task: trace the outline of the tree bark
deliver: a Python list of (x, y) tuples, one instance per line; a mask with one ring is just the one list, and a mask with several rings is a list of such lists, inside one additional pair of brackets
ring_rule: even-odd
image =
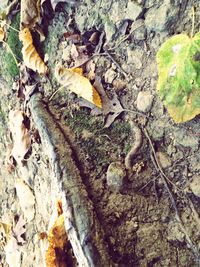
[(57, 186), (59, 194), (62, 200), (64, 217), (65, 217), (65, 227), (75, 255), (80, 267), (81, 266), (89, 266), (100, 267), (115, 266), (108, 254), (108, 248), (105, 242), (105, 236), (94, 209), (92, 201), (90, 200), (85, 186), (82, 181), (80, 173), (73, 158), (73, 151), (64, 133), (49, 111), (42, 99), (41, 93), (37, 93), (32, 95), (29, 104), (30, 109), (35, 126), (38, 129), (43, 148), (49, 159), (52, 171), (51, 181)]

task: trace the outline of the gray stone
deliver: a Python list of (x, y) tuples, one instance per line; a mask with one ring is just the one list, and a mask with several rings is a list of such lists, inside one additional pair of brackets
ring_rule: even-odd
[(138, 96), (137, 97), (136, 104), (137, 102), (137, 109), (142, 112), (146, 112), (150, 111), (153, 101), (153, 95), (151, 95), (151, 93), (147, 91), (142, 91), (144, 92), (139, 92)]
[(184, 129), (178, 129), (174, 131), (174, 141), (175, 145), (182, 145), (183, 147), (190, 148), (194, 151), (196, 151), (198, 148), (198, 137), (194, 136), (195, 135), (190, 134)]
[(192, 179), (192, 180), (189, 186), (193, 193), (198, 197), (200, 197), (200, 176), (194, 176)]
[(135, 3), (131, 1), (129, 1), (126, 9), (126, 13), (125, 18), (128, 19), (133, 20), (133, 21), (137, 19), (141, 13), (142, 11), (142, 7)]
[(105, 82), (108, 83), (112, 83), (114, 79), (115, 79), (117, 74), (116, 73), (112, 68), (110, 68), (106, 71), (105, 76)]
[(116, 31), (116, 28), (114, 24), (108, 19), (107, 19), (104, 25), (104, 27), (106, 35), (106, 41), (108, 42), (112, 41), (114, 35)]
[(144, 26), (140, 27), (142, 28), (137, 29), (134, 33), (134, 39), (139, 40), (137, 41), (142, 41), (146, 39), (146, 27)]
[(126, 172), (124, 166), (119, 162), (112, 162), (109, 166), (107, 172), (106, 180), (107, 178), (107, 184), (111, 190), (112, 191), (119, 192), (123, 187), (124, 181), (125, 175), (126, 177)]
[(128, 56), (127, 63), (130, 64), (131, 64), (135, 67), (133, 68), (140, 69), (142, 68), (142, 59), (143, 53), (142, 51), (137, 49), (138, 50), (132, 50), (129, 46), (127, 49), (127, 58)]
[(174, 23), (177, 19), (179, 10), (177, 6), (173, 5), (172, 5), (170, 0), (164, 0), (164, 2), (161, 6), (157, 8), (156, 6), (151, 7), (147, 12), (145, 16), (145, 23), (148, 30), (149, 31), (154, 31), (159, 32), (164, 31)]

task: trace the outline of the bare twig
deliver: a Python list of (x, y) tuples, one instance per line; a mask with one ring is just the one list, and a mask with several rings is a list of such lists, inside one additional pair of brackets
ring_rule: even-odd
[[(164, 185), (168, 193), (173, 207), (175, 212), (175, 217), (181, 229), (184, 234), (188, 244), (196, 258), (196, 260), (200, 265), (200, 257), (199, 252), (197, 248), (193, 243), (181, 219), (176, 203), (175, 199), (173, 195), (167, 182), (167, 181), (171, 181), (168, 179), (166, 179), (167, 177), (164, 173), (158, 162), (153, 144), (149, 135), (146, 129), (144, 129), (145, 136), (146, 136), (149, 142), (153, 154), (155, 158), (155, 161), (152, 161), (156, 168), (158, 168), (160, 172), (160, 175), (162, 179)], [(156, 162), (156, 166), (155, 164)]]
[(130, 33), (118, 42), (114, 47), (110, 48), (109, 47), (109, 51), (115, 50), (117, 48), (125, 41), (131, 36), (133, 32), (143, 26), (143, 23), (140, 23), (142, 24), (135, 26), (137, 27), (133, 27), (133, 29), (131, 29)]
[(53, 97), (57, 94), (57, 92), (64, 88), (66, 86), (61, 86), (55, 91), (54, 92), (49, 98), (49, 103), (51, 101)]
[(128, 75), (116, 61), (109, 52), (108, 50), (104, 49), (106, 56), (108, 56), (108, 57), (117, 67), (124, 76), (127, 77)]

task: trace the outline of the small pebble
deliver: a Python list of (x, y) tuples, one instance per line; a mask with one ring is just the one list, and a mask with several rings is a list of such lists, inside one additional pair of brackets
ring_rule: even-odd
[(142, 91), (144, 92), (139, 92), (139, 93), (137, 97), (136, 103), (137, 105), (137, 109), (142, 112), (149, 112), (152, 106), (153, 100), (153, 95), (149, 94), (151, 93), (147, 91)]
[(107, 172), (106, 178), (107, 180), (107, 184), (111, 191), (118, 192), (123, 188), (124, 183), (124, 179), (126, 175), (126, 172), (123, 165), (119, 162), (112, 162), (109, 166)]

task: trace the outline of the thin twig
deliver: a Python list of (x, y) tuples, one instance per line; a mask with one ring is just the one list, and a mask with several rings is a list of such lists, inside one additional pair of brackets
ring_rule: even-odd
[(60, 87), (50, 96), (49, 101), (51, 101), (53, 97), (57, 94), (57, 92), (64, 88), (66, 86), (62, 86)]
[(114, 50), (117, 48), (125, 41), (131, 36), (133, 32), (143, 26), (143, 24), (139, 25), (131, 30), (129, 34), (119, 41), (114, 47), (110, 48), (109, 47), (109, 51)]
[(106, 53), (95, 53), (87, 59), (81, 63), (77, 65), (73, 66), (73, 68), (77, 68), (80, 67), (85, 64), (91, 60), (95, 57), (100, 56), (106, 56)]
[(164, 184), (165, 187), (168, 193), (172, 204), (175, 212), (175, 217), (181, 229), (184, 234), (186, 239), (196, 258), (196, 260), (199, 264), (200, 262), (200, 257), (199, 252), (197, 248), (193, 243), (181, 219), (178, 209), (176, 205), (176, 202), (167, 182), (166, 176), (163, 171), (161, 167), (155, 165), (155, 163), (157, 164), (158, 162), (153, 144), (149, 135), (146, 129), (144, 129), (145, 136), (146, 136), (148, 140), (154, 156), (155, 157), (155, 161), (152, 161), (156, 168), (157, 167), (158, 167), (160, 171), (160, 175)]
[(144, 117), (148, 118), (148, 115), (142, 113), (137, 111), (127, 109), (123, 109), (123, 111), (128, 112), (135, 114), (140, 115)]
[(151, 140), (148, 133), (146, 129), (144, 129), (144, 133), (146, 136), (150, 144), (152, 151), (157, 167), (157, 168), (165, 179), (175, 188), (176, 188), (177, 191), (183, 191), (177, 187), (166, 175), (163, 171), (163, 170), (157, 158), (156, 153)]
[(114, 63), (124, 76), (127, 77), (128, 75), (116, 61), (108, 51), (109, 50), (104, 50), (106, 54), (106, 56), (108, 56), (110, 60)]
[(138, 188), (140, 189), (136, 191), (139, 192), (140, 192), (144, 189), (152, 182), (154, 182), (158, 179), (159, 175), (155, 178), (151, 179), (147, 182), (140, 188)]
[(19, 33), (19, 30), (16, 29), (7, 23), (3, 20), (0, 19), (0, 21), (1, 21), (10, 28), (15, 31)]

